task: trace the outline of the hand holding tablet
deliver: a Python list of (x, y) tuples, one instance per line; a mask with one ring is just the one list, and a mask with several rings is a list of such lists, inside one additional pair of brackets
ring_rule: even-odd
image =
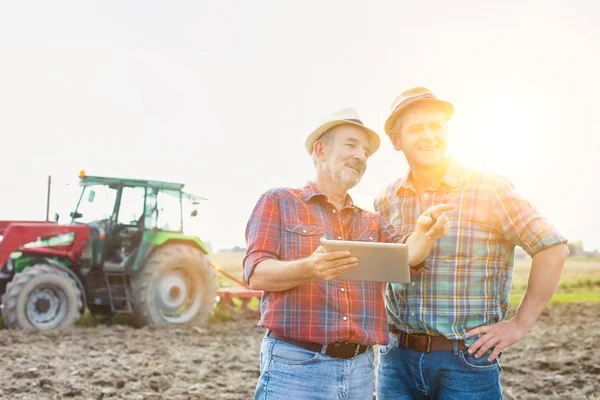
[(408, 262), (408, 248), (407, 244), (357, 241), (332, 240), (324, 238), (321, 238), (322, 247), (325, 252), (336, 251), (350, 251), (353, 256), (358, 258), (358, 265), (337, 277), (338, 280), (354, 280), (380, 282), (410, 283), (410, 268)]

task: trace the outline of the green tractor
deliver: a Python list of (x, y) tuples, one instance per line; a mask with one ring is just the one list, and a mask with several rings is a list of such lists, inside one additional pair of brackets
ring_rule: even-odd
[(186, 216), (197, 216), (196, 206), (202, 198), (183, 191), (184, 184), (157, 181), (88, 176), (82, 171), (79, 176), (82, 189), (76, 208), (71, 214), (71, 222), (65, 225), (44, 221), (0, 221), (0, 290), (3, 322), (9, 329), (51, 329), (72, 326), (79, 320), (87, 308), (95, 319), (104, 319), (115, 314), (132, 314), (139, 326), (176, 323), (202, 324), (208, 317), (216, 302), (217, 283), (207, 247), (198, 237), (184, 234), (183, 223)]

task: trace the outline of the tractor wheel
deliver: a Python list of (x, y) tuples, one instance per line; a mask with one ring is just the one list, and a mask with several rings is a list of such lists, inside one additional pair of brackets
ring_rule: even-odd
[(215, 273), (207, 256), (197, 248), (183, 244), (168, 244), (155, 250), (139, 274), (132, 279), (132, 304), (138, 325), (184, 324), (189, 323), (199, 325), (205, 322), (215, 305), (217, 285)]
[(5, 326), (11, 329), (48, 329), (69, 327), (73, 325), (80, 319), (83, 306), (82, 295), (75, 281), (66, 273), (61, 271), (57, 268), (44, 264), (37, 264), (19, 273), (7, 284), (5, 293), (2, 297), (2, 314)]

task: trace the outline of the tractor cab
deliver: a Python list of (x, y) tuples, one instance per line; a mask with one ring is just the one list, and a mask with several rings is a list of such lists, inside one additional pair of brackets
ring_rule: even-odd
[(193, 217), (197, 215), (196, 208), (200, 200), (206, 199), (182, 191), (184, 185), (179, 183), (155, 181), (88, 176), (82, 171), (80, 175), (80, 184), (82, 188), (75, 210), (71, 214), (71, 224), (85, 224), (91, 229), (88, 252), (91, 267), (102, 266), (107, 269), (117, 269), (131, 268), (138, 250), (143, 240), (145, 232), (167, 232), (183, 234), (185, 216)]

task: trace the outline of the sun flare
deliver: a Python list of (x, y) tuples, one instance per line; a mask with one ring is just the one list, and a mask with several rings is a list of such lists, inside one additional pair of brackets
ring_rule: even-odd
[(544, 153), (544, 112), (538, 107), (533, 107), (530, 103), (516, 102), (512, 97), (482, 104), (472, 103), (473, 107), (465, 112), (463, 117), (449, 123), (449, 155), (474, 167), (499, 172), (512, 172), (533, 166)]

